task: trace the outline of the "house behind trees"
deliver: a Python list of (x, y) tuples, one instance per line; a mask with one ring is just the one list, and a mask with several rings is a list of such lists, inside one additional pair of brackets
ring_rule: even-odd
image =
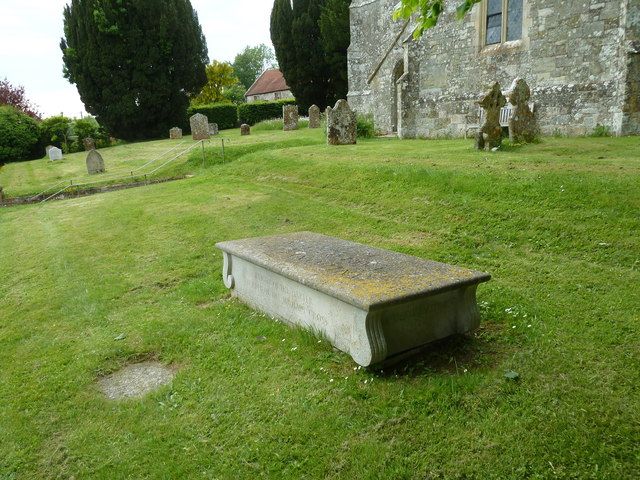
[(294, 97), (281, 71), (277, 69), (269, 69), (262, 73), (245, 94), (246, 102), (265, 101), (269, 101), (292, 98)]

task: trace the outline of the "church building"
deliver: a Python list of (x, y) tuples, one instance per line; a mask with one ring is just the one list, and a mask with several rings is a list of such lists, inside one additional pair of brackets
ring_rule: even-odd
[(600, 124), (616, 135), (640, 134), (640, 0), (482, 0), (462, 21), (456, 20), (455, 9), (459, 1), (449, 0), (438, 25), (416, 40), (412, 39), (415, 23), (391, 19), (399, 0), (354, 0), (350, 6), (351, 40), (348, 56), (349, 78), (349, 103), (359, 113), (373, 115), (377, 130), (406, 138), (464, 136), (470, 128), (478, 123), (479, 109), (476, 100), (494, 82), (498, 81), (505, 92), (515, 79), (523, 78), (532, 89), (532, 101), (541, 134), (583, 135), (592, 132)]

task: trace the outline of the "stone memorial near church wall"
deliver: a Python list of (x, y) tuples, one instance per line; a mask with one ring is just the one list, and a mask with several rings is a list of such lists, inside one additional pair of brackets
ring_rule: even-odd
[(171, 129), (170, 130), (169, 135), (170, 133), (170, 139), (181, 139), (183, 138), (183, 134), (182, 129), (178, 128), (179, 127), (175, 127)]
[(103, 158), (97, 150), (91, 150), (88, 155), (86, 161), (87, 170), (90, 175), (94, 174), (105, 173), (105, 168)]
[(199, 113), (194, 115), (190, 118), (190, 124), (193, 140), (206, 140), (210, 138), (209, 129), (209, 125), (208, 118), (204, 115)]
[(476, 286), (490, 279), (491, 275), (308, 232), (224, 242), (216, 245), (223, 251), (223, 281), (235, 296), (260, 311), (289, 323), (309, 329), (326, 338), (337, 348), (349, 354), (360, 365), (367, 366), (384, 362), (391, 363), (410, 352), (449, 335), (468, 332), (478, 327), (480, 319), (476, 301)]
[(92, 137), (88, 137), (83, 140), (83, 144), (85, 151), (90, 151), (95, 149), (96, 147), (95, 141)]
[(500, 124), (500, 110), (506, 105), (507, 101), (502, 93), (500, 85), (496, 82), (492, 87), (477, 103), (485, 110), (485, 123), (481, 126), (476, 138), (476, 148), (480, 150), (490, 150), (501, 147), (502, 142), (502, 128)]
[(241, 136), (245, 136), (250, 135), (251, 131), (251, 129), (249, 125), (247, 124), (242, 124), (241, 127)]
[(213, 136), (218, 135), (219, 131), (218, 124), (216, 123), (209, 123), (209, 134)]
[(514, 81), (507, 98), (513, 107), (512, 115), (509, 121), (509, 135), (511, 143), (529, 143), (535, 140), (537, 133), (537, 128), (534, 115), (529, 105), (529, 101), (531, 97), (531, 90), (525, 80), (519, 78)]
[(327, 109), (327, 140), (329, 145), (345, 145), (356, 144), (357, 131), (356, 116), (346, 100), (340, 98), (333, 109), (329, 107)]
[(318, 106), (314, 105), (312, 105), (309, 109), (309, 128), (312, 129), (320, 128), (320, 110)]
[(62, 150), (54, 146), (50, 148), (48, 153), (49, 155), (49, 159), (52, 161), (62, 160), (63, 156)]
[(299, 115), (298, 105), (284, 105), (283, 108), (283, 120), (284, 124), (283, 129), (285, 131), (292, 131), (298, 129)]

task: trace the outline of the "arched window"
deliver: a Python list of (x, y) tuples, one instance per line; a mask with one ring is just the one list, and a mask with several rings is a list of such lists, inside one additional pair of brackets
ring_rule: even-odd
[(519, 40), (522, 36), (523, 12), (523, 0), (487, 0), (485, 3), (485, 44), (490, 45), (499, 44), (508, 41)]

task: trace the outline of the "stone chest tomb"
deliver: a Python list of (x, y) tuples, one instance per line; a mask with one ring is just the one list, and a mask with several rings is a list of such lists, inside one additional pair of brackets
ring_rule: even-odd
[(358, 364), (367, 366), (391, 360), (431, 342), (453, 334), (471, 331), (479, 325), (479, 314), (476, 303), (476, 287), (491, 278), (487, 274), (388, 251), (309, 232), (217, 243), (224, 255), (223, 276), (225, 284), (240, 299), (255, 308), (289, 323), (302, 326), (324, 336), (337, 348), (351, 355)]

